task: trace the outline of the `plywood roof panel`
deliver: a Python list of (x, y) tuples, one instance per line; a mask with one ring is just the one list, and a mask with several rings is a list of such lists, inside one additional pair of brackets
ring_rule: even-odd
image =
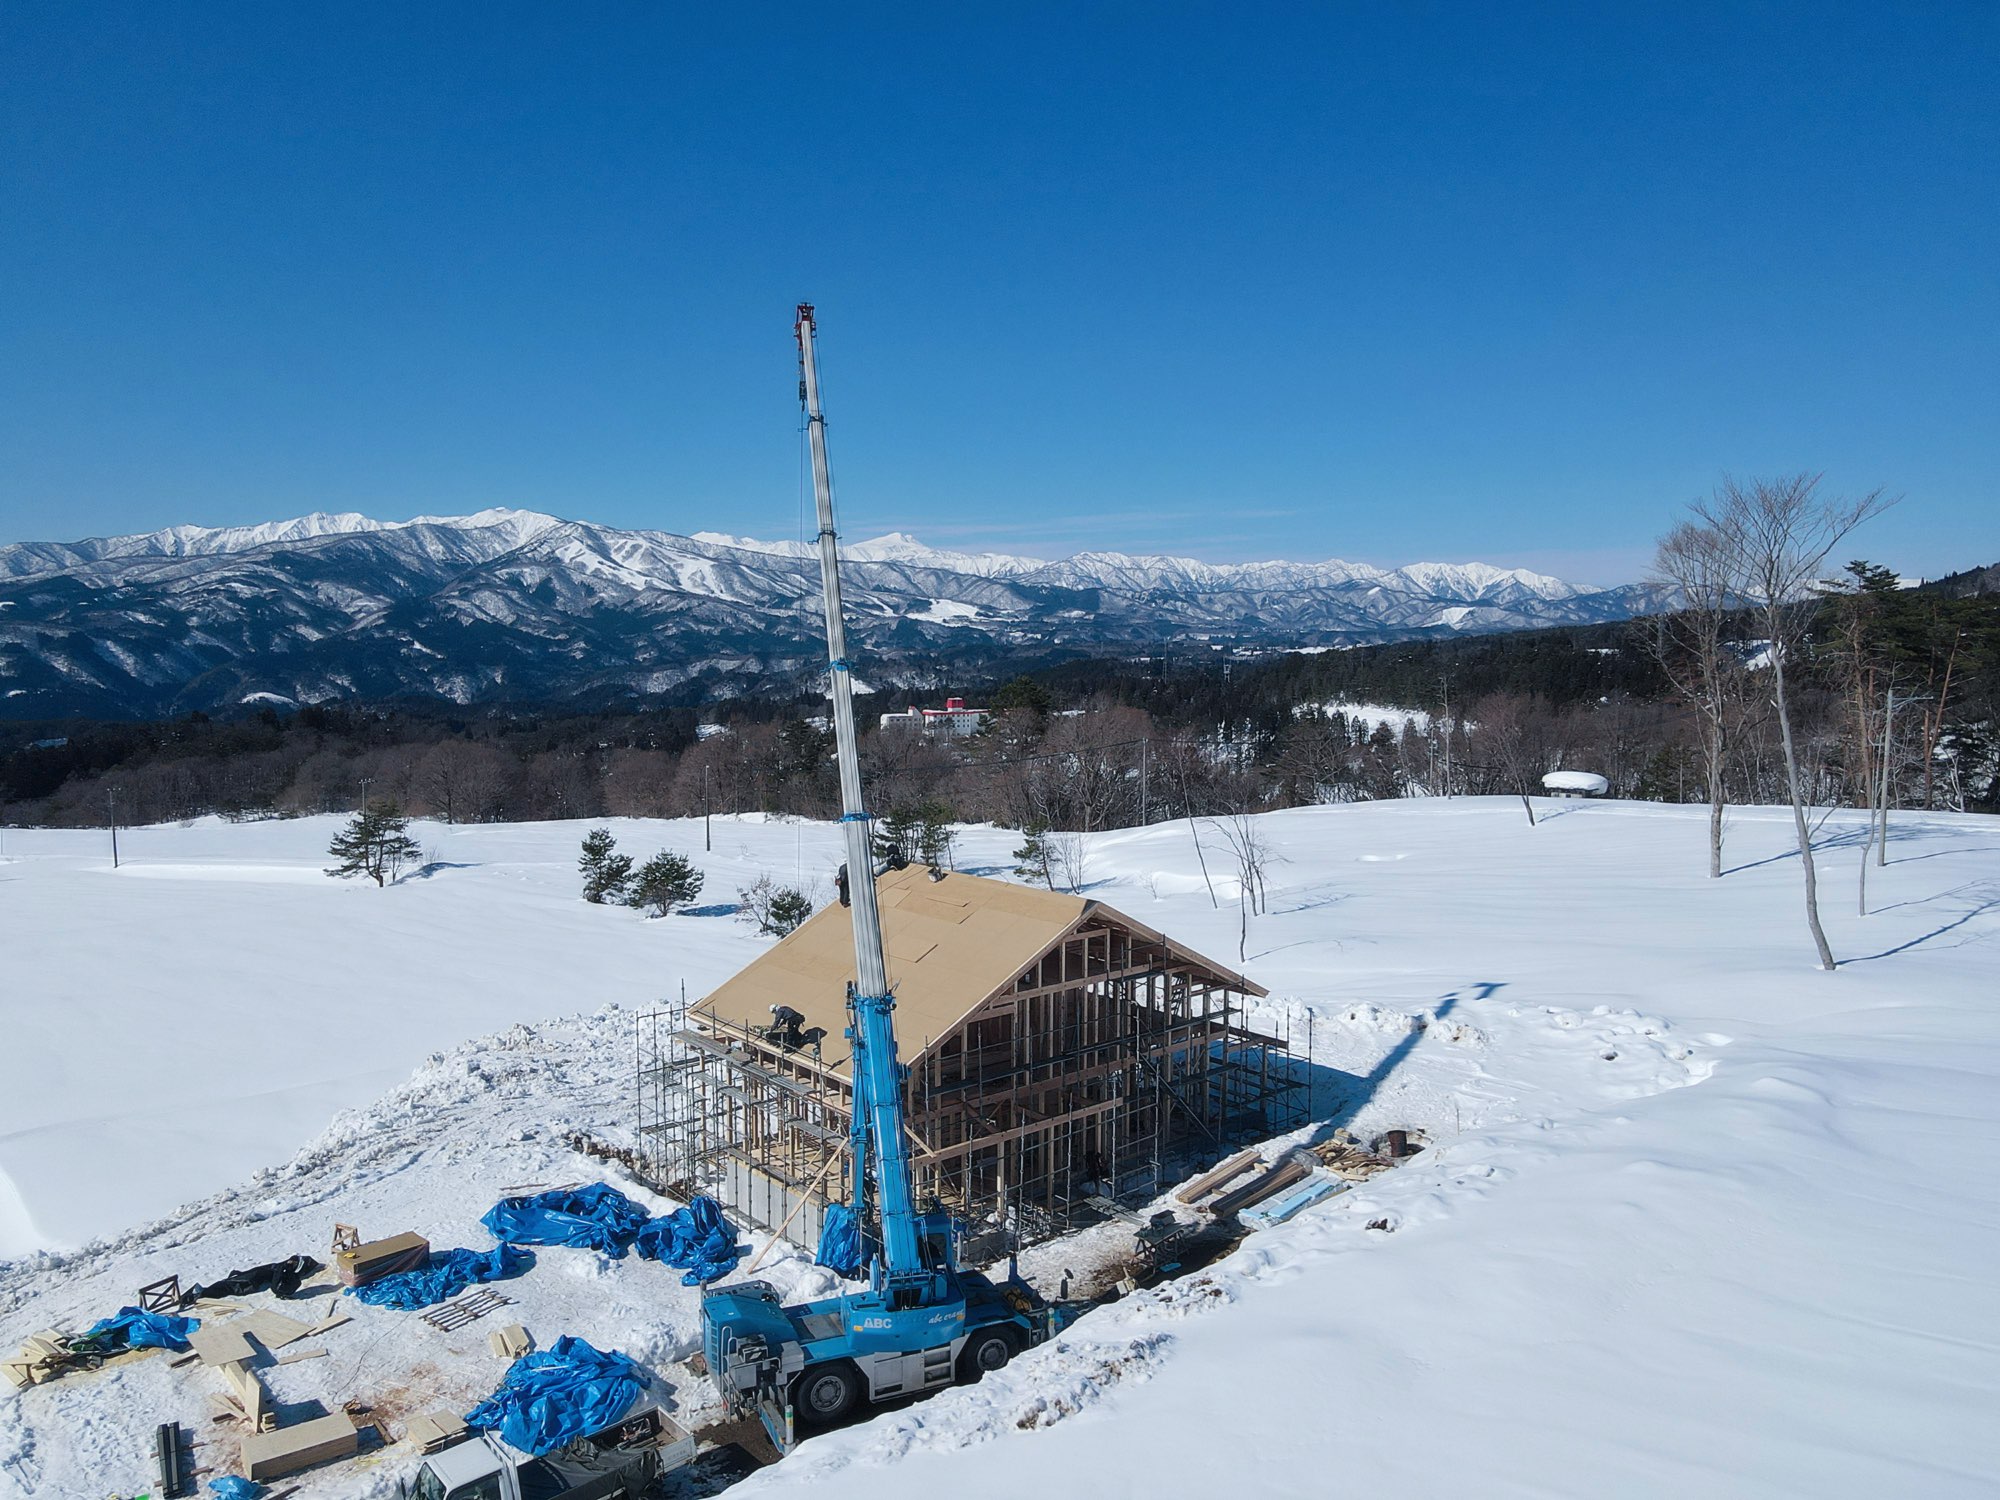
[[(935, 882), (926, 868), (914, 866), (879, 877), (877, 891), (903, 1058), (912, 1060), (928, 1042), (944, 1037), (995, 991), (1011, 986), (1017, 975), (1091, 915), (1157, 940), (1151, 931), (1086, 898), (954, 872)], [(847, 989), (855, 974), (851, 911), (835, 904), (824, 909), (700, 1002), (696, 1011), (738, 1024), (767, 1026), (773, 1005), (785, 1005), (805, 1015), (805, 1026), (825, 1028), (827, 1062), (843, 1061)], [(1261, 995), (1261, 989), (1206, 961), (1217, 977)]]

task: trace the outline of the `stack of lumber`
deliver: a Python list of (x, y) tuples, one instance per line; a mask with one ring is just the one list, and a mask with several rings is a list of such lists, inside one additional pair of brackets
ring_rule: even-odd
[(338, 1249), (334, 1252), (335, 1272), (341, 1282), (348, 1287), (363, 1286), (385, 1275), (423, 1267), (428, 1262), (430, 1251), (428, 1241), (414, 1231)]
[(1295, 1150), (1290, 1152), (1246, 1182), (1224, 1193), (1208, 1205), (1210, 1212), (1219, 1218), (1228, 1217), (1301, 1181), (1313, 1173), (1317, 1166), (1316, 1160), (1307, 1152)]

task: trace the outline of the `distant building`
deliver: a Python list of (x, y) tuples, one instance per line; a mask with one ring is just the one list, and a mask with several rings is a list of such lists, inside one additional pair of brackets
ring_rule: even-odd
[(912, 706), (901, 712), (891, 712), (880, 715), (880, 728), (885, 729), (920, 729), (927, 733), (950, 735), (968, 735), (977, 731), (989, 716), (989, 709), (967, 707), (962, 697), (948, 697), (943, 708), (920, 708)]
[(1542, 777), (1542, 786), (1551, 796), (1575, 798), (1604, 796), (1609, 790), (1609, 780), (1600, 774), (1580, 771), (1553, 771)]

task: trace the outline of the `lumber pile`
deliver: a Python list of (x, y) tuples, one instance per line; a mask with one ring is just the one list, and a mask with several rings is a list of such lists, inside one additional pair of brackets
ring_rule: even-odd
[(334, 1254), (335, 1273), (343, 1285), (359, 1287), (392, 1273), (422, 1268), (428, 1261), (431, 1247), (424, 1237), (413, 1231), (362, 1243), (348, 1226), (336, 1226), (348, 1230), (347, 1238), (353, 1242), (343, 1244), (340, 1237), (336, 1238)]
[(432, 1454), (463, 1440), (469, 1432), (463, 1418), (449, 1410), (410, 1417), (405, 1425), (404, 1438), (423, 1454)]
[(17, 1356), (0, 1361), (0, 1371), (15, 1388), (22, 1389), (54, 1379), (76, 1360), (65, 1337), (55, 1330), (48, 1329), (31, 1335), (22, 1342)]
[(1330, 1139), (1308, 1149), (1332, 1173), (1350, 1182), (1362, 1181), (1394, 1167), (1397, 1163), (1388, 1157), (1365, 1150), (1344, 1132), (1338, 1132)]
[(258, 1483), (337, 1458), (351, 1457), (358, 1449), (358, 1432), (352, 1417), (344, 1411), (268, 1431), (249, 1434), (242, 1439), (241, 1454), (245, 1477)]
[(1218, 1218), (1228, 1217), (1305, 1179), (1315, 1170), (1318, 1164), (1313, 1156), (1301, 1149), (1289, 1152), (1247, 1182), (1222, 1194), (1209, 1205), (1210, 1212)]

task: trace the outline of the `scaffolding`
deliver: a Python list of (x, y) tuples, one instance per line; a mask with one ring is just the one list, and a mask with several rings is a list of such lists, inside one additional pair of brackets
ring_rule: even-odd
[[(992, 995), (969, 996), (963, 1017), (944, 1036), (902, 1039), (916, 1191), (952, 1209), (969, 1227), (974, 1257), (1055, 1236), (1129, 1202), (1148, 1200), (1188, 1171), (1238, 1145), (1300, 1127), (1310, 1118), (1309, 1060), (1292, 1056), (1289, 1017), (1274, 1031), (1249, 1025), (1247, 984), (1099, 907)], [(639, 1136), (657, 1186), (677, 1194), (711, 1192), (755, 1225), (811, 1246), (825, 1205), (852, 1196), (851, 1162), (846, 1158), (852, 1099), (845, 1042), (729, 1020), (683, 1001), (642, 1016), (638, 1046)]]

